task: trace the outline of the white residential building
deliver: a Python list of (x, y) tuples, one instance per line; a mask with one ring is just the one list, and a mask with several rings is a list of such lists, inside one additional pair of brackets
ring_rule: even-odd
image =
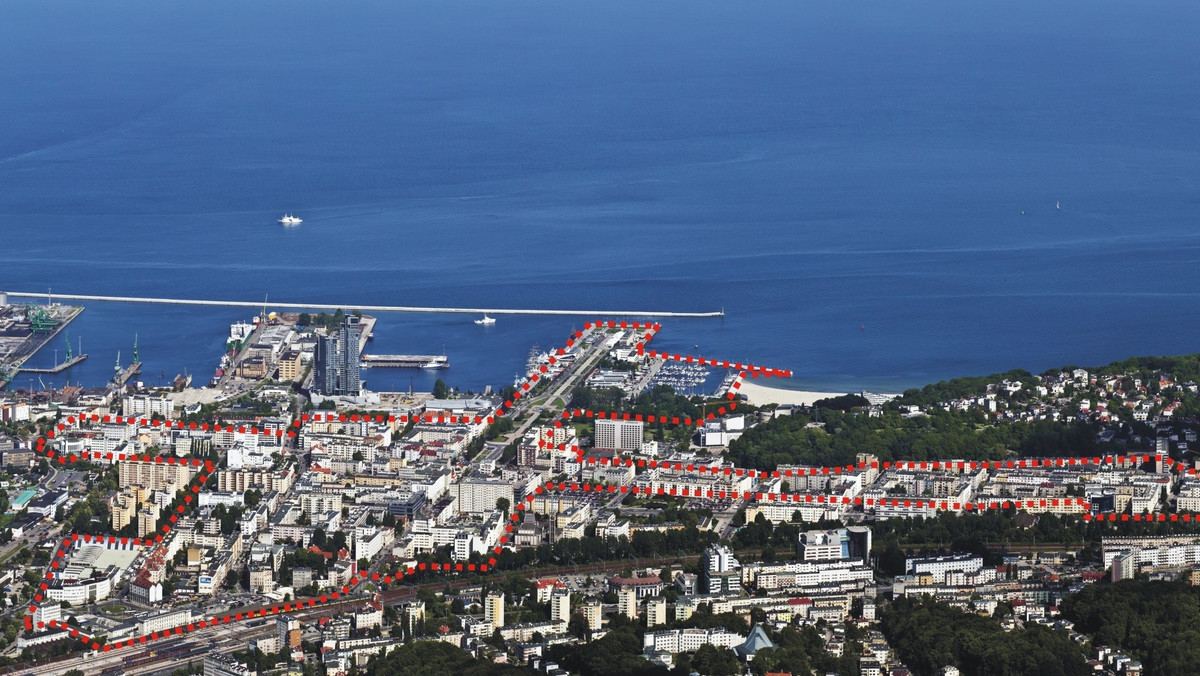
[(644, 425), (642, 421), (628, 420), (598, 419), (595, 423), (595, 430), (594, 447), (598, 449), (640, 452), (642, 446), (644, 433)]
[(745, 642), (746, 637), (726, 631), (724, 628), (702, 629), (691, 628), (654, 632), (647, 632), (644, 636), (644, 649), (657, 652), (659, 651), (674, 654), (685, 652), (693, 652), (703, 645), (708, 644), (718, 647), (731, 648)]

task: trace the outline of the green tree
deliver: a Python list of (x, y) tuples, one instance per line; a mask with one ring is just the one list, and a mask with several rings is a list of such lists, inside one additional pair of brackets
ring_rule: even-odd
[(433, 396), (438, 399), (448, 399), (451, 395), (451, 391), (448, 385), (440, 378), (438, 378), (435, 383), (433, 389)]
[(582, 640), (590, 640), (591, 634), (591, 630), (587, 620), (582, 613), (573, 613), (569, 619), (567, 630), (569, 634), (573, 635)]
[(243, 495), (244, 503), (247, 508), (252, 508), (257, 506), (261, 500), (262, 496), (262, 491), (260, 490), (251, 488), (246, 490)]
[(707, 676), (737, 676), (740, 672), (740, 664), (735, 654), (727, 648), (719, 648), (710, 644), (703, 644), (693, 655), (691, 662), (694, 669)]

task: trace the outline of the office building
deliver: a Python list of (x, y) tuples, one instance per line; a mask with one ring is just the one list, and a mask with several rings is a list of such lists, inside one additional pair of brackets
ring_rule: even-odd
[(706, 549), (701, 559), (701, 579), (705, 593), (721, 593), (735, 591), (739, 588), (740, 571), (741, 565), (730, 548), (724, 545), (715, 544)]
[(872, 531), (867, 527), (856, 526), (832, 530), (812, 530), (799, 534), (798, 553), (801, 559), (807, 561), (832, 560), (855, 560), (869, 565), (872, 542)]
[(983, 566), (983, 558), (964, 553), (940, 556), (918, 557), (911, 557), (906, 560), (907, 573), (912, 575), (931, 574), (934, 580), (940, 582), (944, 580), (947, 573), (951, 572), (974, 573), (980, 570)]

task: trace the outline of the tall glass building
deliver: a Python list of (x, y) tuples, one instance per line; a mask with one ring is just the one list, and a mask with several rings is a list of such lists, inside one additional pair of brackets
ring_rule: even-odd
[(318, 337), (314, 362), (314, 387), (319, 394), (327, 396), (360, 396), (362, 387), (360, 376), (360, 340), (361, 334), (360, 317), (353, 315), (347, 315), (335, 334)]

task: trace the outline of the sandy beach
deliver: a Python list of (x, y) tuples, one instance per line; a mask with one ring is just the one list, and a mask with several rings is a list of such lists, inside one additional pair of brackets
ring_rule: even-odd
[(737, 392), (746, 396), (749, 403), (758, 406), (766, 404), (786, 404), (810, 406), (815, 402), (823, 399), (840, 396), (847, 392), (820, 392), (774, 388), (762, 385), (752, 379), (745, 379)]

